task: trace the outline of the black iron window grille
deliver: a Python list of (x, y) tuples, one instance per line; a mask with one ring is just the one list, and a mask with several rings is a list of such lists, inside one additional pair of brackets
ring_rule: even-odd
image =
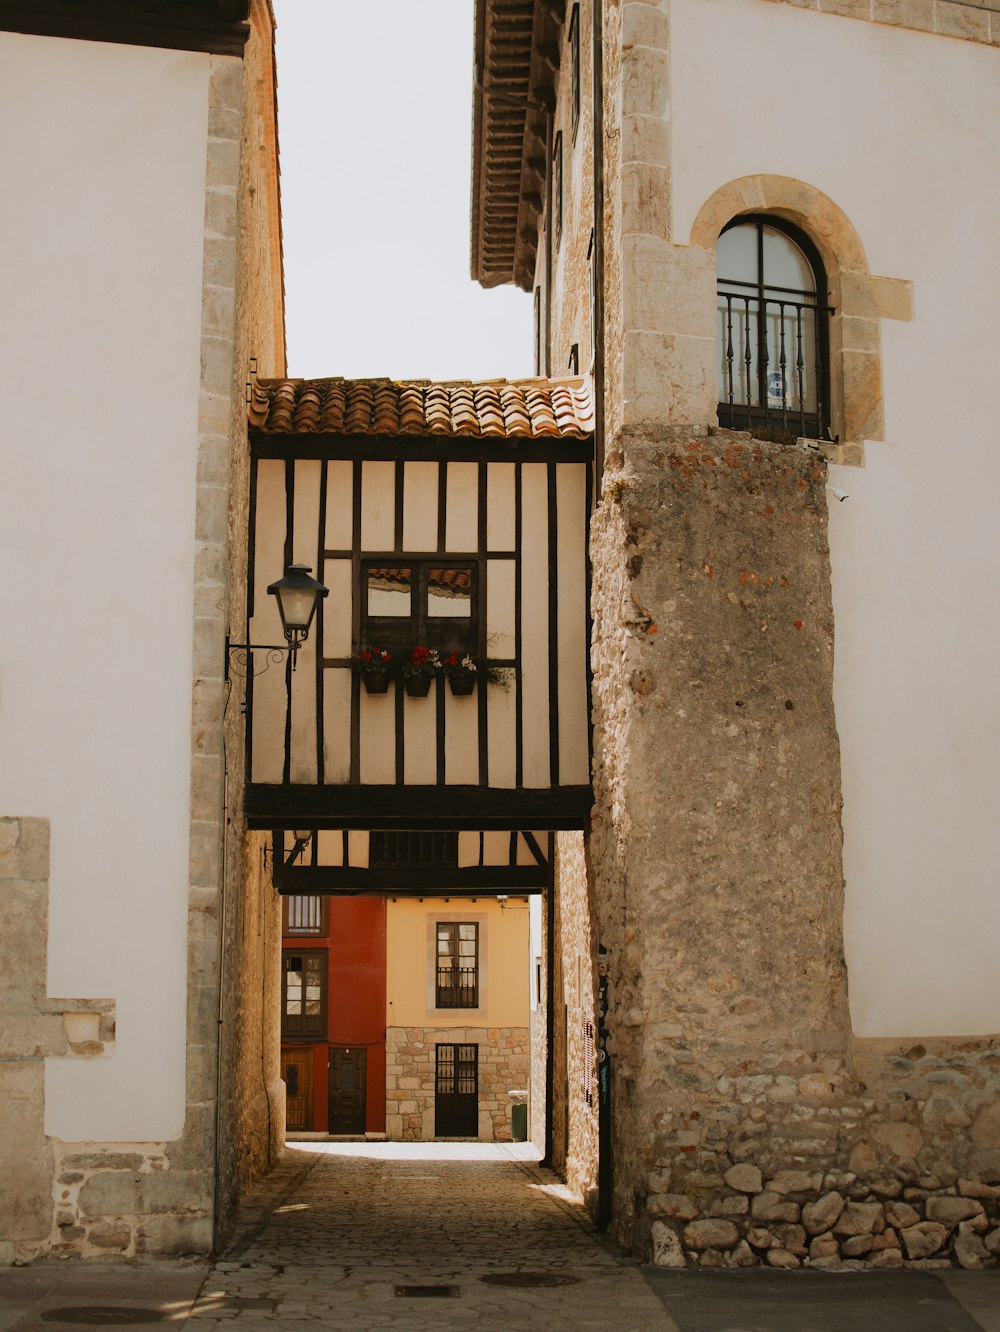
[(371, 867), (386, 868), (407, 867), (428, 868), (456, 868), (458, 863), (458, 833), (450, 831), (425, 831), (388, 830), (370, 832), (369, 863)]
[(478, 972), (478, 925), (474, 923), (440, 922), (437, 926), (436, 1008), (464, 1009), (477, 1008), (479, 1003)]
[(309, 895), (291, 895), (283, 898), (284, 927), (283, 932), (285, 936), (313, 936), (322, 937), (327, 934), (327, 899), (321, 896)]
[(570, 16), (568, 36), (570, 52), (570, 113), (571, 133), (574, 144), (580, 119), (581, 99), (580, 33), (580, 4), (574, 4)]
[(435, 1136), (440, 1137), (478, 1137), (478, 1049), (477, 1045), (438, 1044), (435, 1049)]
[(718, 273), (717, 326), (718, 347), (719, 425), (735, 430), (776, 429), (811, 439), (829, 436), (829, 318), (833, 311), (826, 303), (826, 279), (819, 253), (805, 235), (783, 220), (765, 215), (739, 218), (724, 230), (717, 245)]

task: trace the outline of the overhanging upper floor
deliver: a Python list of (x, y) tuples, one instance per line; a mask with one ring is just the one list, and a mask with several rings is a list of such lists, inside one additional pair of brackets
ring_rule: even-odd
[(581, 828), (590, 811), (588, 519), (591, 505), (591, 400), (586, 379), (473, 384), (393, 383), (389, 381), (280, 381), (256, 384), (250, 409), (252, 459), (247, 643), (274, 643), (279, 617), (265, 589), (292, 563), (308, 564), (330, 592), (296, 661), (271, 664), (257, 652), (247, 679), (247, 819), (257, 828), (372, 829), (442, 828), (477, 830)]

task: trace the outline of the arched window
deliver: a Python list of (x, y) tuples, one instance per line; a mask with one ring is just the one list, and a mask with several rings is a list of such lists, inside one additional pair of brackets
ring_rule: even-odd
[(719, 424), (739, 431), (767, 426), (810, 438), (827, 438), (830, 418), (827, 282), (818, 252), (805, 235), (783, 219), (766, 215), (746, 215), (737, 218), (722, 231), (717, 243), (718, 295), (717, 299)]

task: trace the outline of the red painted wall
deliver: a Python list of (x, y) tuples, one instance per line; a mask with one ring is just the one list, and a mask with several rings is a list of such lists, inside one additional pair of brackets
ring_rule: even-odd
[(329, 938), (286, 937), (282, 943), (286, 949), (328, 951), (327, 1044), (314, 1043), (313, 1118), (314, 1132), (328, 1131), (328, 1046), (367, 1047), (366, 1132), (385, 1132), (386, 902), (380, 898), (329, 898)]
[(331, 1045), (367, 1047), (366, 1131), (385, 1132), (386, 904), (384, 898), (332, 897), (329, 903), (329, 960), (328, 1038)]

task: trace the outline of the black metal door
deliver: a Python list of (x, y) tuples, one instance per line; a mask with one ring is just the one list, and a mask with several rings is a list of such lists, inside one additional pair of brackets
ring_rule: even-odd
[(478, 1137), (478, 1045), (438, 1044), (436, 1048), (435, 1137)]

